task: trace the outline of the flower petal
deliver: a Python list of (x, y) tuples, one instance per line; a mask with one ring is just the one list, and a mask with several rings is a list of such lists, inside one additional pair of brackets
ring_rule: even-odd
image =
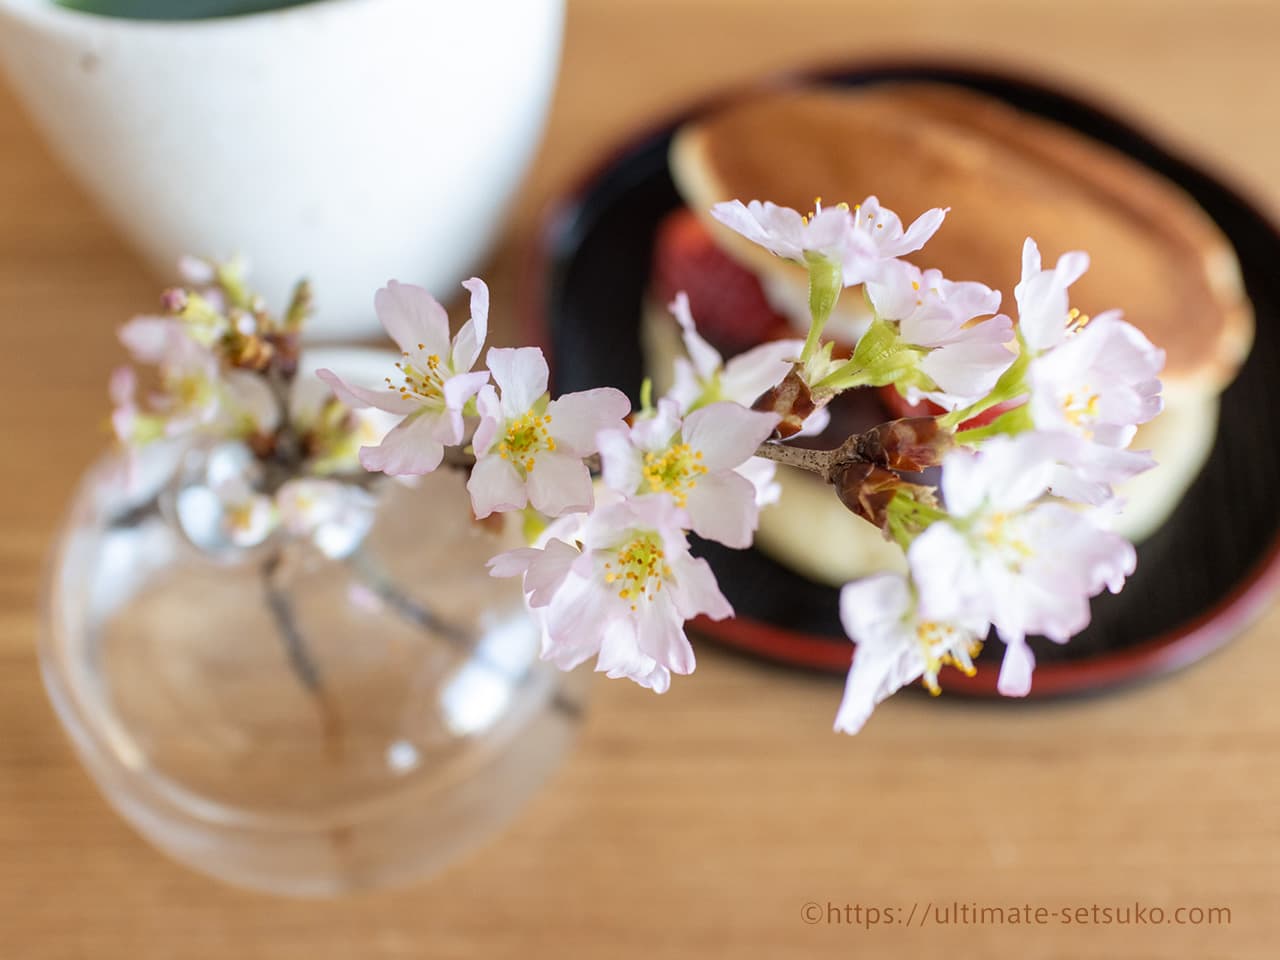
[(855, 650), (842, 698), (833, 726), (834, 731), (853, 735), (858, 733), (870, 717), (876, 706), (901, 688), (913, 682), (922, 675), (924, 663), (919, 654), (907, 646), (875, 646), (859, 644)]
[(476, 519), (483, 519), (496, 511), (504, 512), (523, 508), (528, 501), (525, 485), (517, 470), (509, 461), (493, 456), (478, 459), (469, 477), (467, 485)]
[(758, 522), (758, 507), (756, 501), (756, 488), (749, 479), (734, 471), (717, 471), (701, 477), (688, 495), (686, 508), (694, 531), (698, 536), (721, 543), (735, 549), (745, 549), (751, 545)]
[(476, 404), (480, 419), (472, 439), (473, 449), (478, 459), (483, 458), (489, 454), (495, 442), (500, 427), (504, 421), (496, 391), (492, 384), (485, 384), (476, 395)]
[(394, 414), (408, 414), (417, 410), (422, 406), (420, 401), (411, 397), (404, 396), (393, 390), (385, 389), (372, 389), (345, 382), (331, 369), (318, 369), (315, 375), (329, 385), (338, 399), (348, 406), (357, 409), (372, 407)]
[(723, 366), (723, 361), (719, 352), (697, 333), (687, 294), (681, 289), (667, 307), (681, 327), (684, 347), (699, 377), (705, 381), (713, 377)]
[(684, 629), (684, 619), (668, 592), (658, 592), (651, 598), (642, 598), (638, 602), (636, 638), (639, 650), (667, 668), (674, 673), (684, 675), (691, 674), (697, 665), (695, 655)]
[(550, 434), (565, 451), (580, 457), (597, 452), (598, 436), (604, 430), (623, 428), (625, 418), (631, 410), (630, 402), (624, 393), (614, 388), (606, 387), (565, 394), (550, 403), (546, 412), (551, 418), (549, 426)]
[(375, 310), (386, 332), (403, 351), (412, 355), (434, 354), (442, 358), (449, 355), (450, 345), (448, 317), (444, 308), (424, 288), (391, 280), (385, 287), (377, 291), (375, 298)]
[(604, 673), (611, 678), (628, 678), (640, 685), (660, 694), (670, 688), (671, 671), (640, 650), (636, 637), (636, 625), (630, 620), (615, 620), (605, 631), (600, 647), (596, 670)]
[(804, 344), (798, 340), (779, 340), (760, 345), (732, 358), (724, 368), (721, 378), (721, 398), (749, 407), (763, 394), (782, 380), (798, 358)]
[(490, 348), (486, 355), (486, 363), (501, 393), (502, 409), (507, 419), (515, 419), (530, 410), (538, 399), (546, 393), (549, 373), (547, 363), (540, 348), (534, 347), (517, 348)]
[(777, 414), (752, 411), (737, 403), (719, 402), (697, 410), (685, 419), (682, 430), (684, 440), (693, 450), (702, 452), (703, 463), (710, 471), (735, 469), (751, 457), (762, 442), (771, 435), (779, 420)]
[(635, 493), (640, 485), (642, 477), (642, 453), (632, 441), (629, 431), (624, 429), (602, 431), (597, 438), (597, 446), (601, 457), (602, 467), (602, 478), (607, 486), (621, 493), (629, 495)]
[(732, 607), (721, 591), (713, 571), (705, 559), (692, 557), (687, 551), (672, 563), (674, 580), (670, 585), (672, 598), (680, 615), (685, 619), (691, 619), (701, 614), (718, 621), (733, 616)]
[(461, 284), (471, 293), (470, 308), (470, 318), (460, 329), (454, 342), (452, 354), (452, 366), (455, 371), (461, 372), (470, 370), (478, 359), (487, 336), (488, 318), (490, 298), (487, 286), (480, 278), (471, 278)]
[(377, 447), (365, 446), (360, 449), (359, 458), (366, 470), (383, 472), (395, 476), (420, 475), (433, 472), (443, 460), (444, 446), (435, 436), (441, 427), (439, 415), (428, 412), (408, 416), (384, 437)]
[(1024, 697), (1030, 692), (1035, 661), (1034, 654), (1024, 640), (1007, 643), (997, 682), (997, 689), (1002, 695), (1012, 697)]
[(234, 369), (224, 373), (226, 413), (232, 417), (237, 427), (248, 425), (249, 431), (267, 434), (276, 431), (282, 414), (274, 392), (262, 376), (244, 370)]
[[(443, 381), (442, 388), (445, 404), (451, 411), (460, 411), (467, 401), (478, 393), (481, 388), (489, 381), (489, 371), (482, 370), (473, 372), (457, 374)], [(460, 442), (460, 437), (452, 442)]]
[(586, 465), (579, 458), (559, 452), (542, 452), (537, 455), (534, 468), (528, 472), (527, 479), (529, 500), (536, 509), (550, 517), (557, 517), (567, 513), (586, 512), (592, 508), (593, 500), (590, 473)]

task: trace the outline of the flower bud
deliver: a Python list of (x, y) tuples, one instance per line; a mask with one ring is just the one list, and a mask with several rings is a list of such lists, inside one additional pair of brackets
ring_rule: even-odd
[(176, 315), (181, 313), (186, 309), (189, 299), (187, 291), (181, 288), (176, 287), (165, 290), (161, 296), (162, 309), (168, 314)]
[(787, 439), (799, 433), (805, 422), (818, 408), (808, 385), (801, 375), (800, 366), (792, 368), (781, 382), (764, 393), (754, 404), (753, 410), (777, 414), (781, 418), (774, 435), (781, 439)]
[(942, 458), (954, 445), (951, 433), (939, 428), (937, 420), (932, 417), (915, 417), (895, 420), (880, 424), (859, 436), (858, 453), (871, 462), (895, 470), (915, 472), (940, 465)]
[(843, 504), (855, 514), (869, 521), (888, 536), (889, 532), (888, 511), (899, 487), (905, 485), (898, 475), (885, 468), (869, 462), (854, 462), (840, 468), (832, 478), (836, 493)]

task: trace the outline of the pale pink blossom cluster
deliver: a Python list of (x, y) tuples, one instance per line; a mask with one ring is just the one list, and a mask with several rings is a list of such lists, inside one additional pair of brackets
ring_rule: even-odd
[[(938, 421), (952, 433), (955, 446), (941, 461), (940, 504), (904, 490), (889, 507), (890, 528), (907, 553), (908, 575), (881, 574), (844, 586), (840, 601), (841, 622), (857, 645), (835, 729), (856, 733), (880, 701), (917, 678), (937, 693), (939, 672), (945, 664), (972, 672), (972, 659), (992, 630), (1006, 646), (998, 686), (1005, 695), (1022, 696), (1030, 690), (1034, 659), (1026, 637), (1037, 634), (1063, 644), (1090, 623), (1090, 599), (1104, 589), (1118, 593), (1137, 562), (1133, 545), (1106, 529), (1102, 517), (1117, 508), (1112, 485), (1154, 465), (1148, 454), (1127, 450), (1138, 426), (1159, 414), (1163, 352), (1113, 310), (1091, 319), (1069, 305), (1069, 288), (1089, 267), (1086, 253), (1067, 252), (1052, 269), (1044, 269), (1034, 240), (1024, 245), (1021, 280), (1015, 291), (1018, 323), (999, 313), (1000, 294), (977, 282), (956, 282), (893, 257), (918, 250), (943, 221), (943, 210), (930, 211), (906, 231), (872, 199), (856, 208), (827, 208), (810, 218), (766, 204), (722, 204), (712, 212), (720, 221), (783, 257), (810, 264), (827, 260), (835, 287), (861, 284), (876, 317), (847, 362), (813, 361), (796, 368), (815, 394), (860, 385), (894, 385), (912, 402), (926, 397), (951, 412)], [(1001, 404), (1004, 411), (986, 426), (955, 430), (962, 422)], [(882, 220), (885, 243), (875, 247)]]
[[(951, 279), (900, 258), (919, 252), (943, 223), (946, 210), (929, 210), (908, 226), (872, 196), (856, 206), (820, 206), (810, 215), (760, 202), (719, 204), (712, 212), (724, 225), (809, 270), (812, 323), (806, 339), (763, 344), (727, 361), (699, 334), (683, 293), (670, 305), (688, 354), (676, 360), (670, 392), (655, 400), (647, 383), (637, 407), (610, 386), (551, 397), (547, 362), (539, 348), (486, 348), (489, 296), (483, 281), (469, 279), (470, 316), (453, 334), (445, 309), (423, 289), (393, 281), (374, 298), (379, 320), (401, 353), (379, 389), (356, 385), (325, 369), (318, 374), (345, 405), (399, 419), (355, 451), (352, 421), (341, 421), (342, 456), (330, 462), (403, 477), (463, 466), (475, 517), (516, 513), (533, 542), (490, 560), (493, 575), (518, 578), (543, 631), (542, 657), (566, 670), (593, 658), (598, 670), (661, 692), (696, 665), (685, 624), (698, 616), (720, 619), (733, 615), (708, 563), (694, 555), (690, 535), (740, 549), (752, 545), (761, 509), (779, 498), (774, 462), (781, 439), (826, 428), (826, 404), (844, 389), (892, 385), (912, 402), (928, 399), (943, 409), (907, 459), (941, 467), (937, 489), (899, 477), (893, 460), (858, 462), (875, 470), (840, 472), (852, 462), (829, 460), (822, 472), (853, 510), (881, 510), (874, 520), (905, 551), (907, 573), (874, 575), (843, 587), (840, 617), (856, 647), (835, 729), (855, 733), (882, 699), (917, 679), (936, 693), (944, 666), (970, 671), (981, 645), (993, 631), (1006, 647), (998, 687), (1009, 696), (1028, 693), (1034, 664), (1029, 635), (1064, 643), (1088, 624), (1092, 596), (1121, 589), (1136, 560), (1133, 546), (1106, 528), (1103, 517), (1116, 511), (1113, 485), (1152, 465), (1150, 456), (1128, 450), (1137, 426), (1159, 413), (1162, 353), (1114, 311), (1090, 319), (1069, 306), (1069, 287), (1089, 265), (1085, 253), (1068, 253), (1047, 270), (1033, 241), (1026, 242), (1015, 319), (1000, 313), (1001, 294), (978, 282)], [(223, 276), (214, 297), (174, 299), (165, 317), (134, 321), (124, 339), (139, 359), (157, 365), (161, 390), (143, 407), (129, 373), (112, 378), (116, 430), (125, 441), (207, 429), (258, 442), (285, 421), (339, 423), (332, 415), (306, 414), (264, 391), (262, 369), (244, 359), (287, 345), (274, 328), (258, 329), (256, 305)], [(328, 528), (361, 511), (348, 496), (338, 501), (320, 469), (309, 469), (264, 500), (259, 490), (236, 479), (220, 491), (252, 542), (278, 526)], [(836, 358), (822, 331), (839, 295), (859, 286), (875, 317), (848, 357)], [(875, 475), (876, 497), (859, 498), (858, 478)], [(979, 426), (972, 418), (1000, 411)]]
[[(131, 457), (125, 482), (132, 479), (132, 458), (144, 447), (160, 443), (203, 445), (212, 455), (230, 443), (259, 455), (211, 456), (203, 483), (223, 542), (240, 548), (264, 545), (278, 530), (311, 540), (324, 552), (337, 556), (353, 550), (373, 522), (375, 500), (359, 483), (340, 479), (343, 475), (360, 479), (357, 455), (362, 443), (379, 438), (385, 425), (347, 409), (315, 378), (297, 376), (299, 329), (309, 310), (309, 289), (301, 283), (285, 315), (277, 318), (243, 283), (243, 263), (219, 263), (188, 257), (179, 265), (188, 287), (167, 290), (162, 298), (163, 314), (136, 317), (121, 328), (119, 337), (136, 366), (120, 366), (111, 375), (112, 431)], [(151, 368), (144, 381), (139, 378), (138, 367)]]
[[(429, 473), (444, 463), (449, 447), (474, 457), (467, 486), (476, 518), (522, 510), (540, 517), (545, 528), (535, 545), (496, 557), (490, 566), (496, 576), (522, 576), (526, 593), (543, 626), (543, 657), (567, 669), (595, 656), (599, 670), (663, 691), (672, 675), (692, 672), (695, 658), (684, 625), (700, 614), (720, 619), (732, 614), (706, 561), (692, 556), (687, 532), (742, 549), (751, 544), (761, 504), (776, 498), (772, 464), (752, 457), (777, 424), (777, 415), (752, 411), (747, 405), (786, 374), (800, 344), (769, 345), (726, 364), (697, 334), (683, 299), (673, 306), (684, 324), (691, 357), (680, 371), (672, 394), (633, 412), (629, 398), (611, 386), (549, 397), (547, 363), (539, 348), (484, 348), (485, 316), (481, 281), (471, 281), (472, 317), (451, 339), (445, 311), (424, 289), (392, 282), (375, 300), (381, 322), (402, 353), (381, 390), (355, 387), (328, 370), (319, 373), (346, 402), (404, 416), (399, 426), (359, 453), (364, 466), (399, 476)], [(598, 466), (603, 481), (592, 483), (591, 467)]]

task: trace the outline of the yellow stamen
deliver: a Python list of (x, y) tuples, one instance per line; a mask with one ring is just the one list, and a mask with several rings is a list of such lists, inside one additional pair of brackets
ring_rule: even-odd
[(509, 460), (523, 468), (527, 472), (532, 472), (535, 467), (537, 454), (543, 451), (552, 451), (556, 449), (555, 441), (550, 437), (548, 427), (551, 422), (551, 416), (530, 411), (509, 422), (505, 433), (497, 446), (498, 455), (505, 460)]
[[(611, 584), (620, 578), (627, 584), (618, 593), (619, 599), (653, 600), (661, 587), (663, 578), (671, 576), (670, 568), (666, 563), (661, 541), (655, 533), (646, 532), (639, 534), (619, 549), (616, 559), (623, 573), (617, 574), (611, 568), (611, 564), (606, 563), (605, 583)], [(636, 604), (632, 603), (630, 609), (637, 610)]]
[(1073, 307), (1068, 311), (1066, 327), (1068, 334), (1074, 334), (1079, 332), (1085, 328), (1090, 322), (1092, 318), (1087, 314), (1082, 313), (1079, 309)]
[[(440, 371), (440, 359), (438, 355), (432, 354), (426, 358), (426, 370), (421, 369), (408, 360), (409, 353), (402, 353), (403, 360), (394, 365), (401, 372), (403, 384), (398, 386), (389, 378), (385, 378), (388, 389), (399, 393), (403, 398), (412, 396), (435, 403), (443, 403), (443, 383)], [(419, 344), (419, 349), (423, 348), (423, 344)]]
[(679, 443), (660, 453), (645, 453), (642, 475), (651, 492), (669, 492), (679, 507), (686, 507), (689, 492), (696, 487), (698, 477), (708, 472), (707, 467), (702, 463), (703, 455), (701, 451), (694, 451), (688, 444)]

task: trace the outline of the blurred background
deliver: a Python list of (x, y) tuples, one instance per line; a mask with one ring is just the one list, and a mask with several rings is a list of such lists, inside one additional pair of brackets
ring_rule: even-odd
[[(42, 557), (77, 475), (105, 447), (106, 373), (121, 357), (114, 326), (154, 301), (156, 278), (54, 159), (8, 86), (0, 85), (0, 427), (7, 468), (0, 477), (0, 922), (7, 956), (18, 958), (378, 958), (544, 956), (640, 957), (921, 955), (944, 950), (957, 957), (1272, 957), (1280, 925), (1273, 907), (1280, 878), (1280, 703), (1269, 690), (1280, 614), (1273, 611), (1223, 652), (1175, 677), (1091, 699), (1041, 705), (980, 704), (899, 696), (853, 741), (828, 734), (839, 681), (758, 664), (704, 646), (697, 674), (660, 698), (629, 684), (597, 680), (578, 747), (523, 817), (483, 851), (423, 886), (327, 904), (279, 901), (239, 892), (183, 870), (152, 851), (109, 811), (79, 767), (43, 696), (33, 654)], [(1069, 5), (1021, 0), (850, 2), (843, 0), (568, 0), (562, 60), (544, 138), (483, 272), (494, 288), (495, 342), (511, 343), (529, 246), (543, 207), (633, 133), (707, 94), (773, 71), (909, 54), (939, 54), (975, 65), (1026, 71), (1109, 106), (1240, 186), (1271, 214), (1280, 210), (1280, 134), (1267, 111), (1280, 87), (1280, 8), (1271, 0), (1085, 0)], [(806, 921), (805, 905), (932, 903), (1227, 905), (1230, 926), (959, 927), (918, 930)], [(501, 77), (481, 34), (473, 42), (474, 69)]]

